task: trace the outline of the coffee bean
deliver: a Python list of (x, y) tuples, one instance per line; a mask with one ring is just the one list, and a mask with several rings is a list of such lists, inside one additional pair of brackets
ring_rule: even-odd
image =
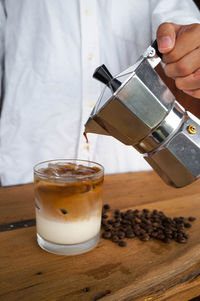
[(113, 224), (115, 222), (111, 219), (110, 218), (107, 222), (110, 224)]
[(185, 223), (184, 226), (186, 228), (190, 228), (192, 225), (189, 223)]
[(132, 231), (127, 231), (126, 234), (126, 238), (134, 238), (135, 236), (134, 232)]
[(115, 235), (112, 237), (112, 241), (118, 243), (119, 241), (119, 239), (117, 235)]
[(140, 240), (144, 241), (148, 241), (150, 238), (148, 234), (144, 234), (140, 236)]
[(154, 228), (150, 227), (146, 229), (146, 231), (149, 235), (150, 234), (153, 232), (153, 229)]
[(182, 243), (186, 243), (187, 241), (187, 239), (183, 237), (179, 237), (181, 238), (177, 238), (177, 242)]
[(146, 234), (146, 231), (143, 229), (141, 229), (140, 232), (140, 234)]
[(106, 239), (112, 238), (111, 237), (111, 232), (109, 231), (107, 232), (103, 232), (102, 237)]
[(104, 204), (103, 207), (105, 210), (109, 210), (110, 209), (110, 205), (108, 204)]
[(108, 217), (108, 215), (104, 214), (102, 214), (102, 218), (105, 219), (109, 218)]
[(166, 234), (171, 234), (172, 233), (172, 229), (170, 227), (166, 227), (164, 231), (165, 231)]
[(135, 220), (135, 221), (137, 224), (141, 223), (141, 219), (136, 217)]
[(129, 221), (131, 221), (133, 218), (133, 216), (129, 214), (130, 215), (125, 216), (125, 219)]
[(140, 226), (143, 230), (144, 229), (146, 228), (146, 224), (142, 222), (141, 224), (140, 222)]
[(177, 232), (174, 232), (173, 234), (173, 238), (176, 240), (178, 235)]
[(114, 223), (113, 224), (114, 227), (119, 227), (121, 225), (120, 222), (116, 222)]
[(114, 212), (115, 215), (120, 215), (120, 210), (118, 209), (117, 208)]
[(112, 230), (113, 226), (112, 228), (112, 225), (108, 224), (104, 227), (105, 231), (109, 231)]
[(163, 240), (164, 243), (169, 243), (170, 241), (171, 240), (167, 237), (166, 236)]
[(196, 220), (196, 218), (191, 216), (192, 217), (190, 217), (187, 219), (191, 222)]
[(164, 240), (165, 239), (165, 235), (161, 233), (159, 234), (158, 234), (157, 238), (160, 240)]
[(117, 217), (116, 219), (115, 217), (115, 222), (121, 222), (123, 220), (119, 217)]
[(102, 219), (101, 224), (102, 222), (102, 226), (106, 226), (107, 225), (107, 221), (104, 219)]
[(125, 233), (121, 231), (118, 233), (118, 237), (121, 239), (125, 238)]
[(125, 241), (121, 241), (117, 244), (121, 247), (125, 247), (126, 246), (126, 242)]
[(66, 209), (60, 208), (60, 210), (64, 215), (68, 213), (68, 211)]

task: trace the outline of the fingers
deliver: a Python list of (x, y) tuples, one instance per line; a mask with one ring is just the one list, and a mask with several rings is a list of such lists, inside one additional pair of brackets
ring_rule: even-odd
[(195, 73), (188, 75), (190, 76), (182, 77), (177, 77), (175, 80), (176, 87), (181, 90), (185, 93), (194, 97), (199, 98), (200, 98), (200, 69), (198, 69)]
[(157, 39), (159, 51), (164, 54), (162, 60), (166, 64), (165, 68), (165, 72), (167, 76), (175, 79), (175, 83), (177, 88), (189, 95), (191, 95), (196, 98), (200, 98), (200, 24), (179, 25), (172, 23), (164, 23), (158, 28), (157, 35)]
[(157, 38), (158, 48), (161, 53), (167, 53), (173, 49), (175, 45), (176, 37), (176, 33), (180, 27), (181, 26), (171, 23), (164, 23), (160, 25), (157, 31)]
[(198, 48), (194, 50), (186, 55), (178, 61), (176, 62), (167, 64), (164, 69), (167, 76), (173, 78), (187, 76), (194, 72), (199, 68), (200, 68), (200, 48)]
[(195, 98), (200, 98), (200, 89), (196, 89), (198, 90), (183, 90), (183, 92)]
[(182, 77), (178, 77), (175, 79), (175, 83), (178, 89), (183, 90), (192, 90), (199, 89), (200, 87), (200, 69), (198, 69), (195, 73), (188, 75), (190, 76)]
[(180, 26), (179, 28), (175, 28), (177, 29), (176, 34), (176, 39), (174, 48), (168, 53), (163, 55), (163, 62), (167, 64), (171, 63), (176, 62), (182, 58), (187, 54), (191, 52), (200, 46), (200, 24), (192, 24), (190, 25)]

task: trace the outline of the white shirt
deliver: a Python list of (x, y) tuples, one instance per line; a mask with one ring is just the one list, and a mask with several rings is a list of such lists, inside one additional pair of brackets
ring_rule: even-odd
[(3, 105), (0, 123), (0, 176), (2, 185), (8, 185), (32, 182), (33, 178), (33, 166), (40, 161), (59, 158), (70, 158), (89, 159), (103, 164), (106, 173), (113, 173), (146, 170), (151, 168), (139, 153), (132, 147), (124, 145), (112, 137), (91, 134), (87, 136), (90, 142), (89, 153), (83, 136), (84, 126), (94, 105), (99, 97), (102, 87), (96, 80), (92, 79), (92, 75), (96, 67), (104, 63), (114, 75), (122, 71), (134, 63), (139, 56), (151, 43), (155, 39), (157, 27), (162, 23), (167, 21), (185, 24), (199, 22), (199, 12), (191, 0), (102, 0), (36, 0), (32, 1), (24, 0), (0, 0), (0, 58), (2, 67), (0, 73), (4, 83), (4, 88), (1, 94), (3, 98)]

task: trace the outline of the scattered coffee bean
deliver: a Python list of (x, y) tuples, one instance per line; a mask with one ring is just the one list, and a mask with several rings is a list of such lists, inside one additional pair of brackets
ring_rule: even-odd
[(134, 238), (135, 236), (134, 232), (130, 230), (129, 229), (126, 233), (126, 238)]
[(117, 229), (120, 225), (120, 222), (116, 222), (113, 224)]
[(119, 239), (117, 235), (114, 235), (112, 238), (113, 243), (114, 242), (117, 242), (118, 244), (119, 240)]
[(110, 205), (108, 204), (104, 204), (103, 208), (106, 210), (109, 210), (110, 209)]
[(66, 209), (60, 208), (60, 210), (63, 214), (67, 214), (68, 212)]
[(105, 228), (104, 226), (105, 231), (109, 231), (112, 230), (112, 225), (110, 224), (106, 224)]
[(104, 233), (103, 231), (102, 237), (106, 239), (107, 239), (111, 238), (112, 234), (111, 236), (111, 231), (105, 231)]
[(107, 221), (104, 219), (102, 219), (102, 226), (106, 226), (107, 225)]
[(120, 215), (120, 211), (121, 210), (117, 209), (114, 211), (115, 215)]
[(118, 245), (121, 247), (125, 247), (126, 246), (126, 242), (124, 241), (119, 241)]
[(111, 219), (110, 218), (107, 222), (110, 224), (113, 224), (113, 220)]
[(190, 217), (187, 219), (191, 222), (196, 220), (196, 218), (194, 217)]
[(185, 233), (183, 233), (184, 238), (188, 239), (189, 238), (189, 234)]
[(118, 233), (118, 237), (121, 239), (125, 238), (125, 233), (121, 231)]
[(147, 234), (143, 234), (140, 236), (140, 240), (144, 241), (148, 241), (150, 238), (151, 237)]
[(177, 242), (182, 243), (186, 243), (187, 241), (188, 240), (184, 237), (179, 237), (178, 239), (177, 237)]
[(169, 243), (170, 241), (170, 239), (166, 237), (165, 237), (163, 241), (165, 243)]
[[(163, 211), (159, 211), (155, 209), (151, 212), (149, 209), (137, 210), (139, 209), (132, 210), (130, 209), (126, 211), (122, 212), (118, 209), (113, 212), (108, 204), (105, 204), (102, 210), (102, 227), (105, 231), (101, 234), (103, 238), (112, 240), (115, 244), (116, 242), (120, 247), (126, 246), (126, 242), (122, 239), (127, 238), (131, 238), (138, 237), (142, 241), (147, 241), (151, 239), (151, 238), (159, 240), (165, 243), (169, 243), (171, 239), (179, 243), (186, 243), (189, 236), (185, 231), (185, 228), (190, 228), (192, 225), (188, 221), (192, 222), (197, 219), (191, 216), (187, 218), (181, 216), (172, 218), (166, 216)], [(109, 211), (107, 215), (107, 210)]]

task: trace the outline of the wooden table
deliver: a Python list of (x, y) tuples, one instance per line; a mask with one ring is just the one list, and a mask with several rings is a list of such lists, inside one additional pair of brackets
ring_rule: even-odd
[(36, 241), (35, 229), (33, 184), (0, 188), (0, 240), (1, 244), (0, 251), (0, 300), (35, 300), (71, 300), (101, 300), (105, 301), (136, 300), (150, 301), (157, 300), (175, 300), (179, 301), (190, 300), (199, 300), (200, 292), (200, 181), (181, 189), (172, 188), (163, 183), (153, 171), (145, 172), (111, 175), (105, 176), (104, 195), (104, 203), (109, 203), (113, 209), (144, 208), (163, 210), (167, 216), (195, 216), (197, 219), (189, 230), (190, 238), (186, 244), (180, 244), (174, 241), (168, 244), (152, 239), (145, 243), (136, 238), (127, 240), (127, 247), (122, 248), (108, 240), (101, 239), (97, 247), (88, 253), (75, 256), (59, 256), (48, 253), (39, 248)]

